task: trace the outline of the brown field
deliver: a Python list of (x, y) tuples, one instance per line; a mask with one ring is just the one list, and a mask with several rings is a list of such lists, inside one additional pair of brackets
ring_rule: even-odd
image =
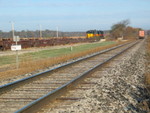
[(145, 66), (146, 64), (145, 68), (146, 67), (145, 80), (146, 85), (150, 85), (150, 35), (147, 39), (146, 46), (146, 63)]

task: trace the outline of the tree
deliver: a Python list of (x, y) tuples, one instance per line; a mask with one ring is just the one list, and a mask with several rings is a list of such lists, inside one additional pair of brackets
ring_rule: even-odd
[(129, 26), (127, 27), (126, 28), (124, 38), (127, 39), (136, 39), (138, 37), (138, 33), (140, 29), (141, 28), (134, 28), (130, 26)]
[(129, 20), (124, 20), (120, 22), (118, 22), (118, 23), (113, 25), (111, 28), (111, 37), (117, 39), (119, 37), (124, 37), (124, 36), (126, 29), (127, 25), (130, 23)]

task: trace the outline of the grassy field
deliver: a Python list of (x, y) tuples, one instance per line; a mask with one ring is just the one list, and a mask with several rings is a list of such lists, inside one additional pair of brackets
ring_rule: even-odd
[(44, 50), (37, 52), (23, 54), (19, 56), (19, 69), (16, 69), (15, 66), (15, 55), (7, 56), (0, 57), (0, 63), (1, 67), (11, 67), (10, 69), (3, 71), (0, 72), (0, 80), (5, 79), (11, 78), (16, 76), (21, 75), (28, 73), (30, 73), (34, 71), (46, 68), (50, 66), (64, 62), (71, 59), (77, 58), (83, 56), (109, 48), (127, 42), (114, 42), (108, 41), (110, 42), (94, 43), (89, 44), (85, 44), (78, 46), (74, 46), (72, 52), (70, 47), (66, 48), (56, 49)]
[[(41, 51), (29, 53), (24, 53), (26, 54), (19, 55), (19, 58), (20, 62), (23, 62), (36, 60), (48, 58), (57, 57), (61, 56), (66, 55), (72, 54), (84, 51), (98, 47), (103, 46), (114, 44), (116, 43), (112, 41), (108, 41), (108, 42), (97, 43), (83, 44), (85, 45), (76, 46), (72, 47), (72, 51), (71, 52), (71, 47), (64, 48), (58, 49), (43, 50)], [(11, 55), (7, 56), (1, 56), (0, 59), (1, 63), (0, 61), (0, 66), (7, 64), (11, 64), (15, 63), (15, 55)]]

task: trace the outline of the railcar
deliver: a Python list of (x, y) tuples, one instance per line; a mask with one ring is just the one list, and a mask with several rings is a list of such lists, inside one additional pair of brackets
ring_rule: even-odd
[[(22, 48), (26, 48), (37, 47), (41, 47), (50, 46), (61, 45), (70, 44), (79, 43), (90, 42), (94, 42), (94, 39), (90, 38), (53, 38), (37, 39), (22, 39), (24, 38), (20, 39), (20, 41), (18, 41), (18, 44), (21, 45)], [(11, 49), (11, 45), (15, 45), (15, 43), (12, 38), (7, 38), (9, 39), (1, 39), (0, 42), (0, 50), (7, 50)]]
[[(52, 46), (57, 45), (62, 45), (69, 44), (78, 43), (89, 42), (93, 42), (98, 41), (104, 37), (103, 31), (97, 30), (90, 30), (86, 32), (86, 38), (64, 38), (66, 37), (58, 38), (45, 38), (41, 39), (33, 38), (21, 38), (19, 42), (18, 40), (18, 44), (21, 45), (22, 48), (38, 47)], [(12, 38), (0, 38), (0, 50), (9, 50), (11, 47), (11, 45), (15, 45), (15, 43)]]
[(144, 39), (145, 37), (145, 31), (144, 30), (140, 30), (139, 33), (139, 39)]

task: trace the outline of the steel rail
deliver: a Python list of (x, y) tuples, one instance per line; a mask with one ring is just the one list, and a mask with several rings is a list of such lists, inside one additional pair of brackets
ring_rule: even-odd
[(0, 94), (6, 93), (5, 92), (17, 87), (22, 85), (26, 83), (28, 83), (34, 79), (34, 80), (37, 79), (42, 78), (44, 76), (48, 75), (48, 73), (53, 72), (61, 68), (64, 68), (73, 64), (87, 59), (93, 57), (107, 52), (115, 49), (126, 45), (132, 43), (131, 42), (117, 46), (104, 50), (101, 51), (90, 55), (86, 57), (81, 58), (75, 61), (65, 64), (62, 65), (48, 70), (46, 71), (35, 74), (29, 77), (24, 78), (10, 83), (0, 86)]
[(123, 53), (124, 52), (128, 50), (139, 42), (140, 41), (138, 41), (134, 43), (130, 46), (124, 49), (120, 52), (114, 55), (108, 59), (92, 68), (89, 70), (85, 72), (81, 75), (75, 78), (67, 83), (56, 89), (52, 91), (40, 98), (30, 103), (26, 106), (15, 112), (16, 113), (28, 113), (32, 112), (32, 113), (36, 112), (44, 105), (48, 103), (53, 101), (54, 100), (59, 96), (66, 92), (70, 88), (74, 87), (74, 85), (76, 85), (86, 77), (94, 72), (104, 64), (116, 57)]

